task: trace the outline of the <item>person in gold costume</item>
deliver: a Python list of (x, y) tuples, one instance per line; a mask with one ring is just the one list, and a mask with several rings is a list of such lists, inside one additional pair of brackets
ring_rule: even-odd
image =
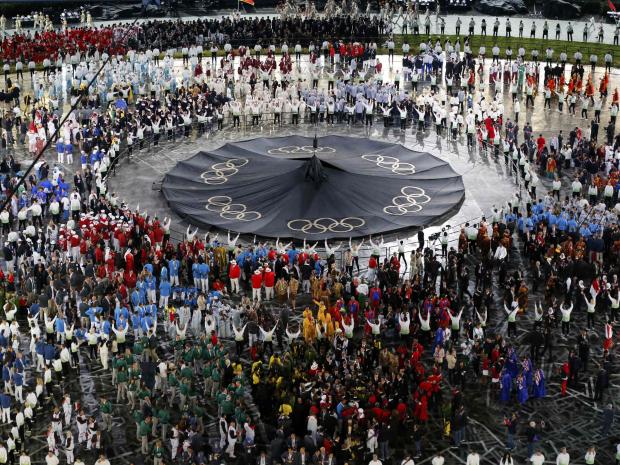
[(290, 303), (291, 307), (293, 311), (296, 309), (296, 298), (298, 293), (299, 287), (299, 280), (298, 280), (293, 276), (291, 276), (291, 277), (288, 284), (288, 291)]

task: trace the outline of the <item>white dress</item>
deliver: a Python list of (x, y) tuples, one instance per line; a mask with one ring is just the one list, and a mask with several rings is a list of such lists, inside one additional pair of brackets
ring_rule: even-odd
[(109, 353), (108, 349), (107, 344), (104, 344), (100, 346), (99, 351), (100, 360), (104, 370), (107, 370), (108, 368)]

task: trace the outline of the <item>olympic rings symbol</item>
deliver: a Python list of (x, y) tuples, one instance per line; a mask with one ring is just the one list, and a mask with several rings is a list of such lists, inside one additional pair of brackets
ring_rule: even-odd
[(428, 203), (431, 199), (422, 188), (411, 186), (404, 186), (401, 190), (402, 195), (396, 196), (392, 199), (392, 205), (385, 207), (383, 210), (386, 214), (400, 216), (420, 212), (423, 208), (423, 204)]
[(238, 173), (240, 167), (245, 166), (249, 161), (246, 159), (235, 158), (222, 162), (214, 163), (210, 168), (210, 169), (202, 173), (200, 177), (203, 179), (206, 184), (217, 185), (226, 183), (230, 177)]
[(267, 154), (303, 154), (326, 153), (335, 153), (337, 150), (331, 147), (319, 146), (315, 150), (313, 146), (285, 146), (277, 148), (267, 150)]
[(340, 219), (340, 220), (328, 217), (323, 217), (312, 220), (308, 219), (296, 219), (292, 220), (287, 223), (288, 228), (293, 231), (299, 231), (308, 234), (322, 234), (327, 232), (338, 233), (348, 233), (365, 225), (365, 220), (358, 217), (347, 217)]
[(252, 221), (260, 219), (263, 216), (258, 212), (247, 209), (246, 205), (239, 203), (233, 203), (231, 197), (227, 196), (212, 196), (207, 201), (206, 209), (213, 212), (219, 213), (220, 217), (227, 220)]
[(411, 175), (415, 174), (415, 167), (413, 164), (406, 162), (402, 162), (396, 157), (373, 154), (364, 154), (361, 158), (370, 162), (374, 163), (379, 167), (383, 169), (390, 170), (393, 174), (402, 175)]

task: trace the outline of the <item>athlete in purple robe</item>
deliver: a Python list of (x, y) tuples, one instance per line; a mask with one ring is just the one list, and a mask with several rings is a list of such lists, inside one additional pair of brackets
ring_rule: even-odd
[(521, 374), (517, 379), (517, 391), (518, 389), (517, 395), (518, 401), (522, 406), (527, 401), (529, 397), (528, 390), (525, 378)]
[(546, 395), (546, 390), (544, 374), (543, 370), (539, 368), (535, 371), (534, 376), (532, 394), (532, 398), (544, 398)]
[(502, 403), (507, 403), (510, 399), (512, 388), (512, 377), (507, 370), (503, 370), (500, 380), (500, 399)]

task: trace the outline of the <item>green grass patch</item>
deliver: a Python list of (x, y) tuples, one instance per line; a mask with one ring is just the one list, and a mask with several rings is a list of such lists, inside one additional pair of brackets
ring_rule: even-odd
[[(539, 61), (546, 61), (546, 50), (549, 46), (554, 50), (553, 61), (559, 61), (561, 51), (567, 53), (567, 63), (574, 63), (574, 53), (580, 50), (583, 56), (582, 61), (583, 66), (589, 65), (590, 54), (596, 54), (598, 58), (597, 65), (604, 66), (604, 55), (609, 52), (613, 58), (613, 65), (617, 67), (620, 63), (620, 47), (608, 43), (582, 42), (570, 42), (563, 40), (545, 40), (541, 38), (531, 39), (526, 37), (522, 38), (515, 37), (507, 38), (503, 36), (498, 37), (474, 35), (470, 40), (470, 46), (473, 54), (477, 56), (481, 46), (486, 46), (486, 58), (492, 57), (492, 48), (497, 44), (500, 48), (500, 58), (506, 58), (505, 51), (508, 46), (512, 47), (513, 53), (513, 59), (517, 57), (519, 48), (524, 46), (526, 60), (532, 60), (531, 51), (537, 49)], [(429, 37), (423, 34), (416, 36), (412, 34), (400, 34), (393, 37), (396, 46), (395, 53), (400, 55), (402, 44), (406, 41), (410, 44), (410, 53), (415, 53), (419, 50), (419, 46), (422, 41), (428, 41), (430, 36), (433, 46), (439, 38), (443, 47), (448, 38), (454, 44), (460, 37), (462, 53), (465, 36), (431, 34)], [(387, 55), (387, 48), (383, 47), (386, 37), (377, 40), (378, 47), (378, 54)], [(205, 49), (203, 56), (203, 63), (209, 63), (211, 58), (211, 52)], [(221, 46), (217, 54), (219, 58), (225, 56)], [(177, 60), (182, 58), (181, 52), (177, 52), (174, 56)], [(24, 62), (24, 74), (28, 73), (27, 62)], [(15, 73), (14, 63), (11, 61), (11, 74)], [(293, 47), (289, 47), (289, 54), (294, 55)], [(262, 57), (266, 56), (267, 50), (263, 47)], [(36, 65), (39, 71), (43, 69), (40, 63)], [(248, 54), (253, 54), (253, 49), (248, 49)], [(279, 45), (275, 52), (280, 53)], [(308, 50), (304, 48), (303, 53), (307, 54)], [(612, 40), (610, 36), (605, 40)]]
[[(613, 62), (616, 66), (620, 60), (620, 47), (608, 43), (582, 42), (570, 42), (563, 40), (545, 40), (541, 38), (532, 39), (515, 37), (507, 38), (502, 36), (498, 37), (474, 35), (470, 40), (470, 46), (473, 54), (477, 55), (481, 46), (486, 47), (486, 56), (490, 58), (492, 49), (496, 44), (500, 49), (500, 58), (506, 58), (505, 51), (509, 45), (513, 51), (513, 58), (517, 57), (518, 49), (522, 46), (526, 51), (526, 60), (532, 60), (531, 51), (537, 49), (539, 53), (539, 60), (546, 60), (546, 50), (549, 46), (554, 50), (553, 59), (559, 61), (560, 53), (564, 51), (567, 55), (567, 62), (574, 63), (574, 55), (578, 50), (583, 54), (582, 63), (589, 64), (590, 55), (595, 53), (598, 57), (597, 65), (604, 65), (604, 55), (609, 52), (613, 58)], [(409, 43), (412, 52), (417, 51), (420, 43), (424, 40), (428, 40), (428, 36), (408, 34), (395, 36), (394, 40), (399, 52), (405, 40)], [(433, 45), (439, 37), (443, 47), (448, 38), (454, 44), (458, 37), (454, 35), (430, 35)], [(460, 37), (462, 51), (465, 36)], [(550, 32), (550, 36), (554, 36), (555, 32)], [(610, 36), (605, 40), (612, 40)]]

